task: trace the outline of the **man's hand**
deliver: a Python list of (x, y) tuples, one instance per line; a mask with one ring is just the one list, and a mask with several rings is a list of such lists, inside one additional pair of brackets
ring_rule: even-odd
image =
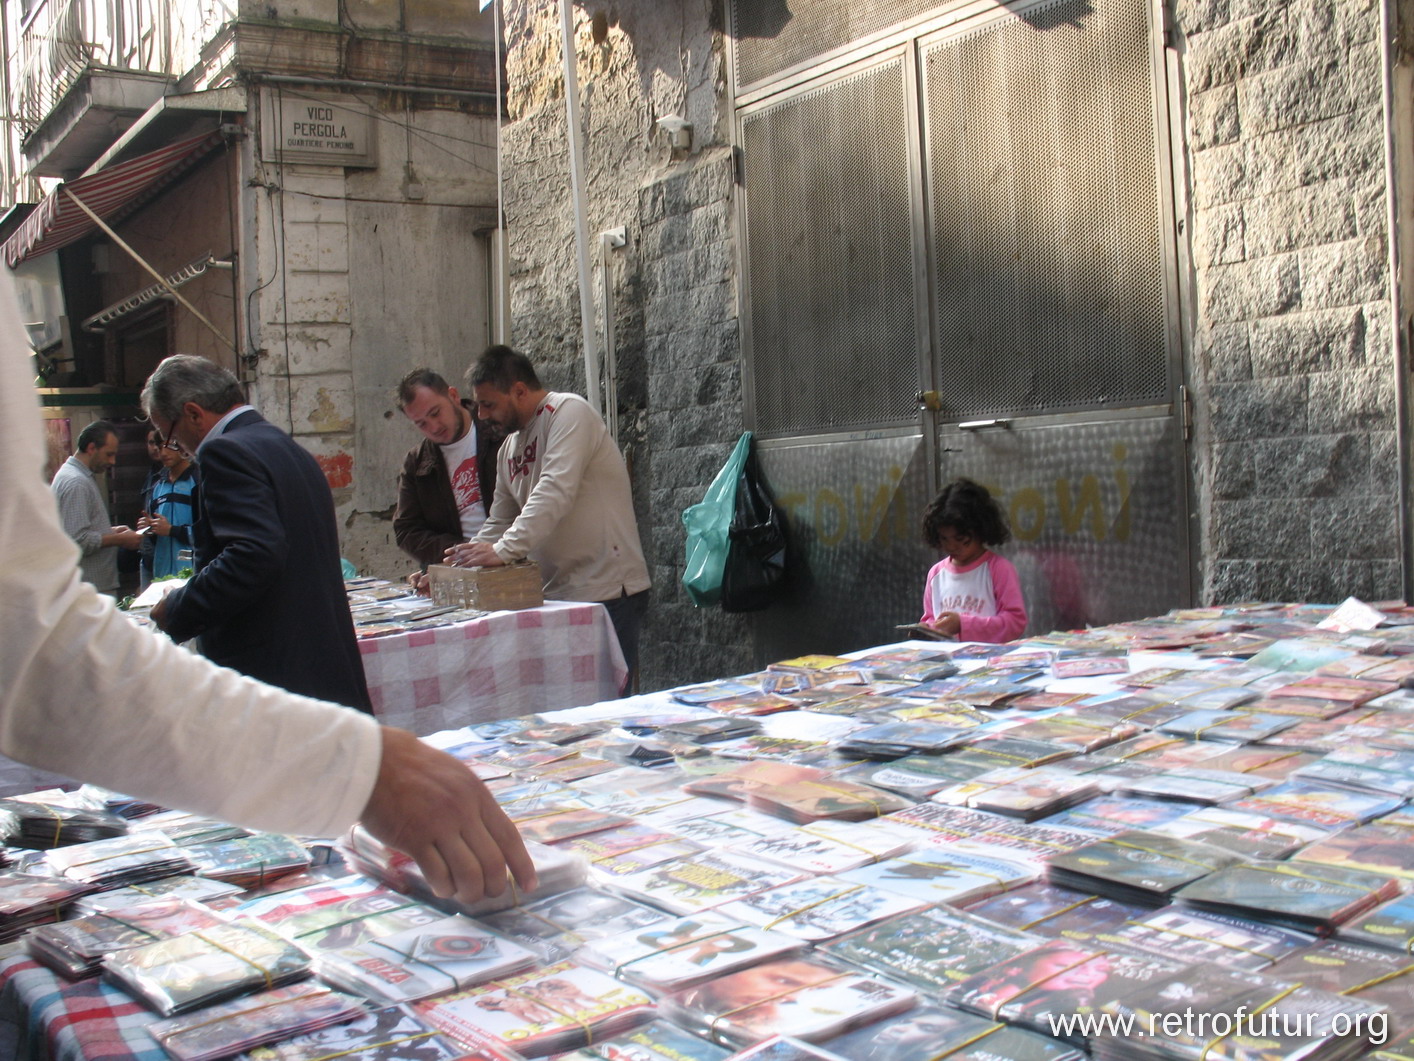
[(115, 545), (125, 549), (136, 550), (140, 548), (142, 541), (142, 535), (138, 532), (125, 525), (112, 526), (110, 531), (102, 536), (101, 543), (104, 547)]
[(171, 532), (171, 524), (167, 518), (159, 515), (149, 517), (145, 515), (138, 520), (138, 529), (151, 528), (151, 533), (161, 536), (168, 536)]
[(515, 827), (474, 773), (452, 756), (424, 744), (407, 731), (382, 726), (382, 757), (375, 786), (362, 816), (362, 824), (378, 839), (414, 858), (436, 895), (471, 904), (485, 895), (499, 895), (506, 887), (508, 869), (521, 889), (528, 892), (538, 887), (533, 864)]
[(430, 597), (430, 579), (426, 574), (420, 571), (414, 571), (406, 576), (406, 580), (414, 591), (417, 596)]
[(159, 630), (167, 631), (167, 623), (168, 601), (166, 595), (163, 595), (151, 609), (149, 613), (149, 618)]
[(457, 545), (446, 550), (445, 559), (448, 564), (459, 567), (490, 567), (501, 566), (505, 563), (496, 553), (490, 542), (470, 542)]

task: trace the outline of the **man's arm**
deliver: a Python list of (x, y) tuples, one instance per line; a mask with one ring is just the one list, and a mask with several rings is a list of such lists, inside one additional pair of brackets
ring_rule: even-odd
[[(494, 551), (503, 562), (510, 563), (524, 558), (551, 534), (571, 509), (583, 481), (586, 469), (603, 437), (604, 426), (585, 401), (569, 400), (560, 405), (551, 416), (539, 473), (531, 492), (510, 523), (494, 542)], [(510, 493), (508, 464), (502, 463), (498, 469), (503, 486), (497, 490), (493, 511), (497, 508), (503, 493)]]
[(244, 610), (264, 594), (272, 582), (284, 576), (289, 546), (278, 513), (273, 490), (263, 471), (237, 445), (217, 438), (202, 448), (202, 472), (203, 514), (209, 523), (214, 556), (185, 586), (169, 594), (153, 613), (153, 619), (177, 641), (188, 640), (226, 617)]
[[(439, 531), (430, 526), (416, 483), (415, 468), (418, 462), (419, 450), (415, 449), (406, 458), (398, 483), (398, 499), (393, 524), (396, 545), (424, 566), (441, 563), (446, 550), (463, 541), (462, 535)], [(450, 494), (450, 482), (446, 486)]]

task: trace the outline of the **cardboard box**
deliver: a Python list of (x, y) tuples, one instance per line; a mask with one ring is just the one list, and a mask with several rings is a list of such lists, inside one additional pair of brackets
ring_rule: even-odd
[(437, 604), (484, 611), (515, 610), (540, 606), (544, 603), (542, 578), (538, 565), (528, 560), (514, 564), (497, 567), (454, 567), (446, 565), (431, 565), (427, 570), (432, 600)]

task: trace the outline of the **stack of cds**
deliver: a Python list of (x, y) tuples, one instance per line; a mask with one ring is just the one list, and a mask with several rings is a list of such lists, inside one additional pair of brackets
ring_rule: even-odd
[(257, 920), (244, 919), (108, 955), (103, 961), (106, 976), (165, 1016), (187, 1012), (263, 988), (274, 988), (309, 976), (309, 959), (300, 949)]
[(1319, 864), (1280, 862), (1249, 862), (1229, 866), (1180, 890), (1176, 896), (1179, 902), (1199, 909), (1234, 915), (1324, 935), (1332, 934), (1336, 927), (1401, 894), (1397, 880), (1383, 874)]
[(438, 921), (389, 936), (368, 940), (354, 947), (328, 952), (321, 956), (317, 972), (326, 982), (383, 1003), (407, 1002), (455, 990), (518, 972), (536, 963), (534, 952), (490, 933), (463, 915), (451, 915)]
[(552, 896), (583, 883), (588, 873), (587, 861), (576, 853), (532, 842), (527, 844), (538, 881), (538, 888), (532, 893), (521, 892), (511, 880), (499, 895), (488, 895), (470, 906), (436, 896), (418, 867), (409, 857), (375, 839), (360, 826), (355, 826), (341, 843), (342, 852), (351, 868), (368, 875), (396, 890), (444, 910), (477, 917)]
[(57, 804), (14, 799), (0, 800), (0, 809), (14, 817), (14, 830), (5, 841), (14, 846), (43, 850), (124, 835), (128, 830), (128, 824), (118, 815), (102, 811), (82, 809)]
[(779, 1033), (816, 1043), (909, 1009), (917, 999), (912, 990), (814, 960), (799, 958), (767, 962), (667, 997), (661, 1004), (666, 1016), (693, 1031), (719, 1041), (739, 1046), (753, 1044)]
[(413, 901), (367, 878), (350, 876), (246, 901), (233, 910), (236, 916), (257, 918), (312, 954), (356, 946), (370, 939), (391, 935), (441, 920), (445, 915), (442, 911)]
[(725, 915), (812, 943), (824, 942), (888, 918), (915, 911), (929, 904), (928, 900), (908, 896), (860, 883), (849, 882), (831, 876), (818, 876), (800, 882), (762, 891), (718, 908)]
[(737, 1056), (733, 1051), (679, 1028), (667, 1021), (655, 1020), (645, 1025), (593, 1043), (580, 1050), (560, 1055), (555, 1061), (726, 1061)]
[(471, 1054), (464, 1046), (399, 1006), (390, 1006), (365, 1013), (346, 1023), (295, 1036), (271, 1046), (261, 1046), (250, 1051), (248, 1061), (409, 1061), (511, 1061), (519, 1055), (503, 1054), (485, 1047)]
[(59, 921), (68, 905), (80, 897), (93, 890), (93, 886), (81, 882), (19, 874), (0, 874), (0, 943), (16, 939), (33, 926)]
[(146, 832), (117, 837), (51, 850), (45, 860), (56, 875), (94, 885), (99, 888), (115, 888), (158, 879), (191, 871), (193, 866), (182, 849), (160, 833)]
[(1183, 966), (1157, 958), (1096, 949), (1056, 939), (1033, 950), (984, 969), (944, 992), (945, 1000), (971, 1013), (1016, 1024), (1084, 1046), (1094, 1030), (1079, 1022), (1066, 1028), (1065, 1017), (1092, 1012), (1110, 1001), (1124, 997), (1162, 977), (1179, 971)]
[(941, 905), (894, 918), (825, 945), (822, 951), (846, 962), (935, 993), (992, 964), (1029, 950), (1043, 942), (1037, 937)]
[(1021, 1028), (1012, 1027), (954, 1009), (929, 1005), (920, 1005), (892, 1020), (877, 1022), (828, 1040), (822, 1048), (833, 1056), (844, 1058), (946, 1059), (950, 1061), (991, 1061), (1004, 1058), (1019, 1061), (1085, 1061), (1081, 1051)]
[(649, 926), (658, 926), (669, 920), (669, 915), (648, 906), (586, 887), (581, 887), (522, 906), (482, 916), (481, 921), (498, 933), (527, 947), (547, 962), (562, 961), (574, 954), (589, 941), (619, 938)]
[(1237, 972), (1205, 965), (1190, 967), (1154, 981), (1102, 1007), (1117, 1020), (1109, 1028), (1143, 1028), (1146, 1035), (1107, 1032), (1092, 1039), (1092, 1055), (1099, 1061), (1172, 1061), (1201, 1058), (1205, 1061), (1252, 1061), (1258, 1057), (1284, 1061), (1341, 1061), (1363, 1055), (1368, 1048), (1366, 1037), (1386, 1016), (1380, 1007), (1252, 973)]
[(433, 1027), (445, 1032), (469, 1048), (511, 1049), (532, 1058), (574, 1049), (651, 1019), (654, 1001), (648, 995), (600, 971), (566, 962), (412, 1004), (416, 1013)]
[(1047, 878), (1053, 884), (1090, 892), (1124, 902), (1153, 906), (1164, 905), (1173, 892), (1239, 860), (1236, 854), (1219, 848), (1145, 831), (1129, 831), (1056, 856), (1049, 863)]
[(83, 896), (74, 904), (74, 912), (79, 916), (119, 910), (157, 900), (170, 899), (194, 900), (215, 908), (223, 909), (232, 904), (233, 897), (243, 895), (243, 889), (227, 883), (189, 876), (173, 876), (157, 880)]
[(259, 993), (206, 1008), (198, 1013), (155, 1022), (147, 1027), (153, 1037), (177, 1061), (217, 1061), (264, 1044), (311, 1032), (356, 1017), (365, 1010), (358, 1000), (312, 983), (303, 983)]
[(78, 978), (96, 975), (101, 969), (103, 957), (108, 954), (224, 923), (224, 919), (199, 903), (177, 899), (159, 899), (143, 904), (35, 928), (28, 937), (29, 952), (43, 964), (70, 978)]
[(247, 889), (263, 887), (268, 881), (308, 868), (312, 859), (306, 848), (291, 837), (266, 833), (239, 838), (192, 845), (183, 849), (196, 867), (196, 872), (202, 876), (235, 884)]
[(791, 937), (745, 924), (712, 910), (593, 941), (577, 951), (577, 959), (598, 968), (606, 969), (627, 982), (665, 992), (681, 990), (761, 962), (799, 953), (805, 945)]

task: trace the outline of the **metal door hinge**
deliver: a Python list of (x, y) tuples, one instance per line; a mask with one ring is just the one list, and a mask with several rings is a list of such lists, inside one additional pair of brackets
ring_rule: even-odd
[(1179, 414), (1181, 419), (1184, 441), (1191, 440), (1193, 425), (1193, 409), (1191, 392), (1187, 385), (1179, 385)]

